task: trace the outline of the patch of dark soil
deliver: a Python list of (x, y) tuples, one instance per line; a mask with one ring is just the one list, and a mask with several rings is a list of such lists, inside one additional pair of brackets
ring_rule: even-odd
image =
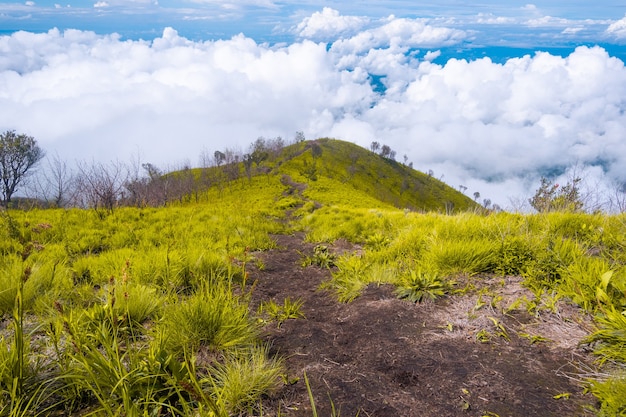
[[(252, 271), (251, 276), (256, 282), (252, 305), (255, 309), (261, 301), (271, 299), (280, 304), (287, 297), (304, 301), (303, 311), (307, 319), (288, 320), (279, 327), (274, 323), (266, 326), (265, 339), (271, 343), (272, 351), (284, 358), (289, 383), (267, 400), (263, 415), (270, 415), (280, 408), (281, 416), (313, 416), (303, 376), (306, 371), (315, 398), (318, 415), (331, 416), (331, 400), (343, 416), (497, 416), (578, 416), (590, 414), (584, 407), (594, 401), (568, 374), (576, 374), (575, 360), (579, 354), (575, 346), (552, 343), (531, 343), (528, 338), (517, 336), (529, 323), (529, 317), (502, 316), (490, 311), (507, 331), (508, 338), (497, 334), (495, 324), (489, 318), (469, 320), (467, 304), (476, 303), (465, 295), (427, 304), (413, 304), (396, 299), (391, 286), (369, 286), (361, 297), (348, 304), (339, 304), (331, 294), (318, 290), (319, 284), (330, 278), (330, 270), (300, 266), (301, 253), (311, 254), (315, 245), (302, 242), (302, 236), (276, 236), (279, 249), (261, 254), (266, 268), (261, 271)], [(489, 330), (490, 338), (485, 344), (476, 340), (476, 332), (482, 328)], [(338, 249), (345, 253), (349, 244), (343, 241)], [(562, 393), (568, 393), (570, 398), (554, 399)], [(505, 288), (513, 288), (515, 283), (511, 281)]]

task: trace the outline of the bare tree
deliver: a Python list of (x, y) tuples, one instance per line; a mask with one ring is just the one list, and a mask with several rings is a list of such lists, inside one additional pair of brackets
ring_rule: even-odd
[(0, 191), (2, 199), (0, 202), (3, 206), (7, 207), (11, 201), (12, 197), (29, 172), (43, 157), (44, 153), (33, 137), (22, 134), (16, 134), (15, 131), (6, 131), (0, 135), (0, 177), (1, 187)]
[(89, 164), (83, 162), (78, 164), (77, 187), (80, 202), (83, 206), (93, 208), (100, 213), (104, 211), (112, 212), (123, 198), (125, 185), (128, 180), (128, 168), (122, 163), (118, 161), (112, 161), (107, 164), (95, 161)]
[(234, 149), (227, 148), (223, 154), (224, 156), (224, 161), (225, 165), (224, 170), (227, 176), (227, 180), (232, 181), (238, 179), (240, 175), (240, 168), (239, 163), (241, 159), (241, 152)]
[(199, 164), (201, 168), (209, 168), (214, 160), (215, 160), (215, 157), (211, 157), (210, 153), (206, 147), (204, 147), (200, 153), (199, 156)]
[(55, 207), (67, 207), (72, 203), (75, 190), (75, 181), (74, 174), (65, 161), (61, 159), (57, 152), (51, 158), (47, 156), (45, 168), (43, 168), (42, 175), (38, 175), (35, 183), (36, 189), (35, 191), (37, 196), (42, 199), (49, 205)]
[(608, 201), (609, 206), (609, 210), (615, 212), (622, 213), (626, 212), (626, 183), (620, 182), (615, 182), (612, 188), (609, 192)]

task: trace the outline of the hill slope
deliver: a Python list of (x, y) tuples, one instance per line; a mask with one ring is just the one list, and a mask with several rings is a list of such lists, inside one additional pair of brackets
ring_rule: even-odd
[(446, 212), (466, 210), (478, 206), (473, 200), (437, 179), (349, 142), (333, 139), (324, 138), (311, 141), (305, 141), (288, 146), (250, 170), (288, 176), (297, 183), (306, 185), (305, 196), (319, 203), (346, 204), (359, 207), (387, 205), (421, 211), (437, 211)]

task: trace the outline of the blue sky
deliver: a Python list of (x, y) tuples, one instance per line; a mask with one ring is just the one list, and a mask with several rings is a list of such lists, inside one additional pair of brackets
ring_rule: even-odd
[(100, 0), (87, 2), (37, 0), (24, 2), (0, 2), (0, 130), (14, 129), (34, 136), (49, 154), (71, 161), (143, 160), (166, 169), (184, 165), (198, 166), (200, 153), (229, 148), (243, 152), (258, 136), (292, 138), (297, 130), (309, 137), (336, 137), (368, 147), (373, 140), (392, 146), (401, 161), (406, 156), (418, 170), (431, 171), (451, 185), (467, 187), (469, 196), (476, 192), (505, 207), (518, 205), (534, 192), (541, 175), (558, 175), (562, 182), (568, 175), (584, 173), (589, 187), (610, 194), (619, 183), (626, 183), (626, 3), (615, 1), (562, 1), (507, 2), (488, 0), (474, 4), (458, 1), (374, 1), (336, 2), (251, 0), (233, 1)]
[[(621, 1), (550, 1), (518, 2), (486, 0), (474, 3), (457, 1), (417, 2), (399, 0), (375, 1), (296, 1), (248, 0), (239, 1), (193, 0), (181, 1), (131, 0), (65, 1), (43, 0), (20, 2), (0, 1), (0, 26), (4, 32), (17, 30), (44, 31), (50, 28), (93, 30), (99, 33), (116, 32), (130, 38), (151, 38), (160, 34), (165, 27), (172, 26), (182, 35), (196, 40), (229, 37), (241, 32), (256, 39), (269, 42), (293, 39), (293, 29), (305, 17), (325, 7), (335, 9), (343, 15), (363, 16), (374, 20), (394, 15), (399, 17), (426, 18), (457, 28), (472, 30), (477, 44), (528, 46), (545, 45), (550, 43), (567, 44), (574, 42), (616, 42), (615, 38), (604, 36), (603, 31), (610, 22), (621, 19), (626, 12), (626, 4)], [(571, 30), (569, 34), (562, 33), (567, 27)]]

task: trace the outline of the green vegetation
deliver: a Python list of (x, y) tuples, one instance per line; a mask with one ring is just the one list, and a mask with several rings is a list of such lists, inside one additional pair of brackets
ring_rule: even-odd
[[(232, 178), (162, 207), (117, 207), (113, 210), (59, 209), (0, 212), (0, 316), (8, 323), (0, 338), (0, 415), (184, 415), (221, 416), (259, 413), (262, 396), (279, 386), (283, 374), (280, 358), (271, 357), (259, 336), (261, 324), (304, 318), (301, 300), (266, 301), (254, 312), (249, 305), (255, 284), (249, 278), (250, 265), (263, 266), (256, 254), (276, 247), (272, 234), (302, 232), (316, 249), (302, 256), (302, 266), (328, 267), (333, 277), (323, 285), (346, 303), (358, 297), (367, 285), (393, 284), (399, 297), (418, 302), (474, 291), (479, 281), (494, 276), (520, 275), (536, 299), (525, 299), (507, 309), (525, 308), (530, 312), (555, 309), (556, 300), (573, 303), (595, 318), (596, 328), (585, 341), (597, 355), (600, 372), (585, 380), (587, 387), (598, 399), (601, 415), (623, 415), (626, 411), (626, 216), (549, 210), (533, 215), (487, 212), (462, 194), (432, 178), (392, 160), (343, 142), (324, 139), (313, 142), (300, 142), (275, 152), (250, 154), (249, 164), (224, 162), (194, 174), (199, 181), (203, 176)], [(475, 335), (479, 342), (512, 337), (502, 323), (491, 317), (492, 326)], [(355, 246), (353, 252), (334, 253), (333, 244), (340, 238)], [(476, 310), (489, 301), (481, 295)], [(544, 341), (538, 336), (528, 336), (532, 342)]]

